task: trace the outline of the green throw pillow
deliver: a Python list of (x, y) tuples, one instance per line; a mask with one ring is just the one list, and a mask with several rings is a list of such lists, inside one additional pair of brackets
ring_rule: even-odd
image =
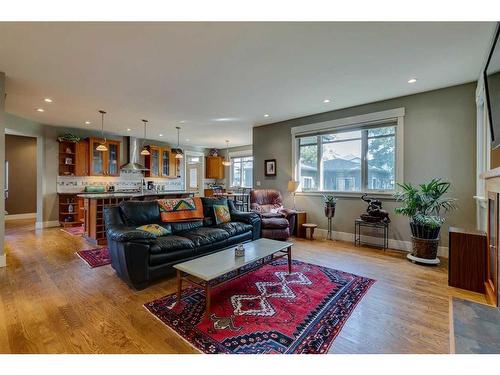
[(231, 218), (228, 206), (227, 204), (223, 205), (218, 205), (214, 204), (213, 207), (215, 220), (217, 225), (224, 223), (230, 222)]
[(148, 232), (156, 236), (156, 237), (165, 236), (171, 234), (171, 232), (167, 229), (157, 224), (148, 224), (135, 228), (138, 230), (140, 230)]

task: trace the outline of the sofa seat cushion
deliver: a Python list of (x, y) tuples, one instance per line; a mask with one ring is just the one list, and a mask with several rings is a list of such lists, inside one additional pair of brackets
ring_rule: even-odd
[(281, 229), (288, 228), (289, 224), (288, 220), (284, 218), (263, 218), (262, 221), (262, 228), (271, 229)]
[(158, 237), (155, 242), (151, 245), (150, 249), (150, 253), (153, 254), (167, 253), (179, 250), (188, 249), (194, 249), (195, 245), (190, 239), (183, 237), (175, 235), (169, 235), (167, 236)]
[(218, 225), (218, 228), (222, 229), (228, 232), (231, 237), (237, 235), (242, 234), (247, 232), (251, 232), (253, 228), (252, 225), (241, 222), (228, 222), (220, 225)]
[(208, 227), (200, 227), (192, 230), (180, 233), (181, 236), (185, 237), (190, 240), (194, 243), (195, 247), (199, 247), (204, 245), (218, 242), (223, 241), (229, 238), (229, 233), (223, 229)]
[(185, 248), (185, 249), (169, 251), (163, 253), (151, 254), (149, 258), (149, 262), (151, 266), (157, 266), (172, 262), (177, 263), (182, 262), (194, 256), (195, 256), (195, 250), (191, 248)]

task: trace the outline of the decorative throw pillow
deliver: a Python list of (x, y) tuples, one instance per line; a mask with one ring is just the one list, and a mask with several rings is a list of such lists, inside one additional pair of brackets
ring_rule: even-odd
[(215, 205), (214, 203), (213, 207), (215, 219), (217, 225), (224, 223), (230, 222), (231, 218), (228, 206), (226, 205)]
[(156, 236), (156, 237), (165, 236), (171, 234), (171, 232), (167, 229), (157, 224), (148, 224), (135, 228), (138, 230), (140, 230), (148, 232)]

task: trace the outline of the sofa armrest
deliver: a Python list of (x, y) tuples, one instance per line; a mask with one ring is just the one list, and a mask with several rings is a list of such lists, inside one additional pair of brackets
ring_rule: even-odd
[(144, 241), (148, 242), (148, 240), (154, 240), (157, 238), (154, 234), (131, 227), (111, 227), (106, 229), (106, 233), (109, 241), (110, 240), (121, 242), (138, 241), (144, 242)]
[(285, 208), (283, 208), (279, 211), (282, 213), (288, 218), (289, 217), (292, 215), (296, 215), (297, 213), (297, 211), (296, 210)]

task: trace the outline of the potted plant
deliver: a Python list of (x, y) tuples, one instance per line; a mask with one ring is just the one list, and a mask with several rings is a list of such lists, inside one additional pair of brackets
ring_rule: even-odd
[(335, 214), (335, 210), (337, 199), (334, 195), (329, 195), (325, 194), (323, 195), (324, 201), (324, 208), (325, 216), (328, 218), (333, 218)]
[(408, 254), (408, 258), (413, 261), (428, 264), (438, 264), (437, 252), (439, 241), (439, 233), (444, 220), (440, 213), (447, 212), (456, 208), (456, 198), (444, 197), (451, 185), (449, 182), (445, 182), (437, 178), (433, 178), (430, 182), (415, 186), (409, 183), (397, 184), (403, 190), (395, 193), (396, 200), (403, 203), (403, 206), (396, 208), (395, 212), (409, 217), (412, 236), (412, 253)]

